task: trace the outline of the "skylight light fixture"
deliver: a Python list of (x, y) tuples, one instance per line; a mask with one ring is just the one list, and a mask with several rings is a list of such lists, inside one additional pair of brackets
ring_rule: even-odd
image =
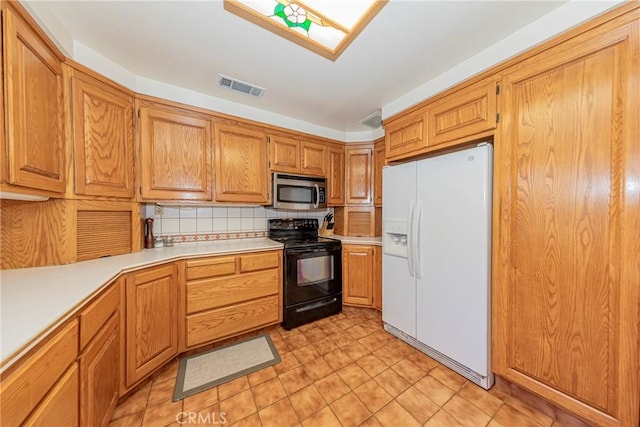
[(327, 58), (334, 62), (337, 58), (384, 6), (388, 0), (224, 0), (224, 6), (226, 10)]

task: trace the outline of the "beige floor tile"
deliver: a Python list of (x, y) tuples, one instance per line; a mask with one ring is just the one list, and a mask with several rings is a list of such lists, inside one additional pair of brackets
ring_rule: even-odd
[(306, 373), (303, 367), (298, 367), (282, 374), (278, 377), (282, 383), (283, 386), (287, 394), (291, 394), (309, 385), (313, 382)]
[(372, 351), (364, 347), (361, 343), (357, 342), (353, 342), (345, 346), (341, 349), (353, 360), (357, 360), (369, 354)]
[(345, 352), (340, 349), (337, 349), (324, 355), (324, 358), (327, 362), (334, 370), (338, 370), (344, 367), (353, 362), (353, 361)]
[(300, 362), (296, 357), (293, 352), (288, 352), (290, 353), (281, 354), (281, 362), (273, 366), (273, 367), (277, 374), (281, 374), (297, 367), (300, 366)]
[(305, 419), (327, 406), (327, 404), (318, 390), (316, 386), (312, 384), (297, 392), (289, 396), (289, 399), (299, 419)]
[(149, 406), (145, 410), (142, 425), (144, 427), (150, 427), (165, 426), (173, 422), (178, 421), (182, 414), (182, 401), (176, 402), (164, 402)]
[(429, 372), (429, 374), (451, 389), (455, 391), (459, 390), (467, 381), (465, 378), (454, 372), (450, 369), (444, 366), (440, 365)]
[(167, 365), (158, 372), (153, 375), (153, 382), (158, 383), (163, 382), (169, 380), (175, 380), (178, 370), (179, 363), (178, 360), (174, 360)]
[(215, 404), (219, 402), (218, 396), (218, 392), (217, 387), (212, 387), (214, 388), (209, 389), (183, 399), (183, 410), (186, 412), (196, 412), (204, 408), (210, 407)]
[(371, 352), (372, 352), (386, 345), (386, 341), (380, 339), (375, 333), (364, 337), (358, 340), (358, 342)]
[(366, 329), (359, 325), (353, 327), (346, 330), (346, 332), (349, 336), (355, 340), (361, 339), (362, 338), (370, 334), (370, 332), (366, 330)]
[(419, 367), (408, 359), (404, 359), (390, 367), (402, 377), (410, 383), (413, 384), (423, 377), (428, 373)]
[(418, 381), (414, 386), (438, 405), (442, 406), (454, 395), (454, 391), (449, 388), (433, 377), (428, 375)]
[(354, 390), (355, 394), (373, 414), (390, 402), (393, 398), (374, 380), (370, 380)]
[(112, 420), (109, 425), (109, 427), (138, 427), (141, 425), (144, 413), (144, 409), (140, 411), (132, 414), (126, 415), (117, 419)]
[(301, 333), (299, 333), (284, 338), (284, 340), (287, 345), (291, 349), (297, 349), (307, 345), (309, 342), (306, 337), (306, 336)]
[(446, 412), (451, 415), (462, 424), (466, 426), (484, 426), (490, 421), (491, 417), (469, 402), (458, 396), (454, 396), (442, 407)]
[(242, 391), (249, 389), (250, 386), (248, 381), (247, 376), (243, 376), (232, 381), (219, 385), (218, 388), (219, 400), (221, 401), (226, 399)]
[(498, 409), (503, 403), (501, 400), (493, 396), (489, 392), (470, 382), (467, 382), (458, 393), (459, 396), (472, 403), (486, 414), (492, 417)]
[(362, 368), (355, 363), (351, 363), (343, 368), (336, 371), (342, 379), (352, 390), (356, 388), (362, 384), (370, 380), (371, 378)]
[(284, 398), (287, 394), (278, 377), (266, 381), (252, 388), (251, 389), (257, 409), (262, 409), (273, 404), (277, 401)]
[(395, 427), (400, 426), (407, 427), (420, 426), (420, 424), (411, 414), (395, 401), (392, 401), (374, 414), (376, 418), (384, 427)]
[(386, 364), (389, 366), (391, 366), (403, 359), (403, 356), (392, 348), (388, 343), (386, 345), (373, 352), (373, 354)]
[(319, 358), (320, 355), (317, 351), (313, 346), (314, 345), (309, 344), (309, 345), (304, 346), (293, 351), (294, 354), (301, 364), (304, 364), (308, 362)]
[(149, 396), (147, 400), (147, 405), (152, 405), (163, 402), (168, 402), (172, 400), (174, 388), (175, 388), (175, 381), (164, 381), (159, 383), (153, 382), (151, 388)]
[(308, 330), (303, 332), (303, 334), (307, 339), (308, 342), (314, 342), (324, 338), (327, 336), (320, 328), (312, 328)]
[(416, 419), (419, 423), (423, 424), (441, 408), (433, 402), (416, 388), (412, 386), (397, 397), (396, 401)]
[(508, 427), (503, 425), (494, 419), (490, 421), (488, 425), (487, 423), (487, 427)]
[(121, 417), (139, 412), (144, 410), (147, 405), (147, 401), (151, 387), (151, 381), (149, 383), (133, 394), (115, 408), (114, 413), (112, 417), (114, 420)]
[(307, 374), (312, 380), (316, 381), (327, 376), (333, 372), (334, 372), (333, 368), (328, 364), (324, 358), (320, 357), (315, 359), (308, 362), (303, 366)]
[[(463, 427), (458, 421), (446, 412), (444, 410), (440, 410), (424, 424), (424, 427)], [(474, 426), (464, 426), (467, 427), (476, 427)], [(515, 425), (511, 427), (516, 427)]]
[(257, 410), (251, 390), (248, 389), (236, 394), (231, 397), (220, 402), (220, 411), (225, 413), (228, 423), (233, 424), (243, 419), (256, 412)]
[(532, 427), (541, 427), (538, 423), (518, 410), (509, 405), (503, 404), (494, 416), (494, 420), (505, 426)]
[(297, 424), (299, 420), (288, 398), (285, 398), (266, 408), (259, 411), (259, 414), (263, 427), (288, 427)]
[(197, 427), (203, 427), (219, 424), (227, 424), (226, 414), (220, 413), (219, 403), (206, 408), (202, 408), (198, 411), (187, 411), (183, 410), (182, 418), (178, 422), (179, 425), (185, 425)]
[(386, 370), (388, 366), (374, 355), (373, 354), (369, 354), (357, 360), (356, 363), (368, 374), (373, 377)]
[(388, 369), (374, 377), (375, 381), (381, 386), (394, 398), (408, 388), (411, 384), (401, 377), (394, 371), (392, 369)]
[(538, 409), (524, 402), (521, 398), (511, 395), (506, 400), (506, 404), (511, 406), (533, 419), (538, 423), (543, 426), (548, 427), (552, 425), (554, 420), (548, 415), (544, 413)]
[[(258, 413), (255, 413), (231, 425), (231, 427), (261, 427), (262, 423), (260, 417)], [(209, 424), (209, 427), (216, 427), (216, 424)], [(225, 425), (225, 423), (218, 423), (218, 425)], [(192, 427), (186, 423), (188, 427)]]
[(417, 366), (422, 369), (427, 373), (439, 365), (439, 363), (433, 359), (426, 355), (418, 351), (408, 355), (406, 359), (412, 362)]
[(354, 342), (353, 338), (346, 334), (344, 330), (338, 328), (340, 332), (330, 335), (330, 338), (332, 341), (336, 346), (336, 348), (341, 348), (351, 344)]
[(269, 367), (261, 369), (257, 371), (247, 375), (247, 378), (249, 382), (250, 386), (255, 386), (259, 384), (277, 376), (277, 374), (273, 366), (269, 366)]
[(343, 396), (350, 391), (349, 387), (342, 380), (337, 373), (333, 373), (328, 376), (322, 379), (315, 382), (315, 384), (327, 403), (330, 403)]
[(277, 351), (281, 356), (291, 351), (291, 350), (284, 340), (285, 339), (280, 339), (282, 340), (273, 341), (275, 347)]
[(302, 421), (302, 425), (305, 427), (341, 427), (342, 425), (337, 418), (333, 412), (330, 407), (326, 406), (321, 410), (317, 412), (311, 416)]
[(375, 415), (370, 416), (365, 422), (361, 423), (359, 427), (385, 427), (379, 422), (375, 416)]
[(509, 384), (505, 380), (501, 380), (499, 377), (495, 377), (495, 383), (488, 392), (493, 396), (503, 401), (511, 394), (511, 389)]
[(342, 424), (346, 427), (350, 427), (357, 426), (368, 418), (372, 414), (356, 396), (352, 391), (344, 396), (332, 403), (330, 406), (334, 413)]

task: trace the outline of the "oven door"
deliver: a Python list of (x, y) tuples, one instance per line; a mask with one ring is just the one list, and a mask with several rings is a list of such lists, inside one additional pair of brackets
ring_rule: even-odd
[(342, 270), (341, 247), (333, 248), (293, 248), (285, 250), (284, 305), (289, 306), (321, 298), (338, 294), (342, 292)]

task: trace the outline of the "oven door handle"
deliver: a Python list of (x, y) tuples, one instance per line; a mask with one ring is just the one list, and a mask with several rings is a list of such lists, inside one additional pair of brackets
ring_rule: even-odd
[(319, 205), (320, 201), (320, 195), (319, 188), (318, 184), (314, 184), (315, 189), (316, 199), (314, 205), (314, 209), (317, 209)]
[(323, 306), (329, 305), (336, 302), (338, 298), (332, 298), (330, 299), (321, 301), (303, 306), (304, 307), (296, 308), (295, 311), (297, 313), (304, 312), (309, 310), (316, 309)]

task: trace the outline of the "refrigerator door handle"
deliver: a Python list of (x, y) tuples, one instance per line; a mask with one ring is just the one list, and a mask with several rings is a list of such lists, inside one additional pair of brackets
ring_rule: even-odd
[(412, 240), (413, 246), (411, 252), (414, 257), (414, 267), (416, 276), (418, 279), (422, 279), (421, 270), (420, 243), (420, 226), (421, 220), (422, 202), (418, 201), (414, 210), (414, 218), (412, 222), (414, 229), (410, 231), (411, 235), (413, 236)]
[(413, 245), (413, 234), (412, 236), (413, 222), (414, 218), (413, 218), (415, 206), (413, 199), (410, 203), (408, 219), (407, 236), (407, 258), (409, 273), (411, 277), (414, 277), (414, 270)]

